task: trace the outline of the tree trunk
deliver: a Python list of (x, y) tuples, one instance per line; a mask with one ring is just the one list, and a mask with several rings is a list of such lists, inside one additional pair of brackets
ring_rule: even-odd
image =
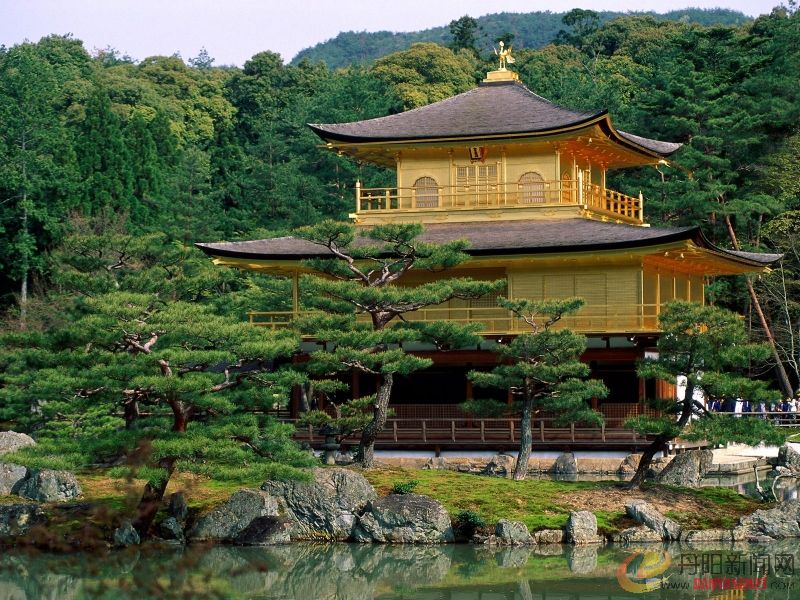
[(187, 408), (183, 402), (175, 400), (170, 402), (170, 406), (173, 412), (173, 423), (172, 432), (185, 433), (191, 413), (191, 408)]
[[(25, 330), (27, 326), (28, 294), (28, 280), (30, 267), (28, 249), (23, 249), (21, 263), (22, 277), (20, 289), (20, 314), (19, 325), (21, 330)], [(22, 229), (26, 238), (29, 230), (28, 215), (27, 190), (23, 192), (22, 203), (23, 208), (22, 223)], [(23, 165), (23, 179), (27, 185), (26, 165)]]
[(299, 386), (300, 395), (300, 412), (306, 413), (310, 411), (311, 407), (311, 400), (313, 396), (313, 384), (310, 382), (306, 382)]
[[(137, 508), (137, 515), (133, 525), (142, 539), (146, 538), (151, 525), (158, 511), (164, 496), (165, 491), (175, 467), (177, 461), (177, 457), (168, 457), (158, 461), (158, 467), (166, 470), (166, 477), (157, 485), (153, 485), (149, 482), (147, 483)], [(191, 414), (191, 408), (186, 407), (185, 403), (173, 398), (168, 402), (173, 412), (172, 432), (185, 433)]]
[(125, 427), (128, 431), (133, 428), (140, 414), (138, 403), (134, 398), (125, 402), (124, 403), (124, 413)]
[(513, 475), (513, 480), (525, 480), (528, 469), (528, 464), (532, 448), (532, 438), (533, 440), (531, 420), (533, 403), (531, 398), (526, 398), (523, 403), (520, 427), (520, 447)]
[(665, 452), (667, 449), (667, 445), (671, 438), (665, 435), (658, 435), (643, 452), (638, 467), (631, 480), (624, 486), (629, 489), (633, 489), (641, 487), (645, 480), (647, 472), (655, 455), (659, 452)]
[(360, 442), (361, 466), (366, 469), (372, 468), (374, 460), (374, 445), (378, 435), (384, 428), (387, 420), (388, 408), (393, 382), (393, 373), (386, 373), (383, 377), (376, 396), (372, 421), (363, 430)]
[[(639, 488), (644, 482), (648, 470), (656, 453), (661, 452), (666, 452), (668, 449), (668, 443), (678, 435), (658, 434), (647, 448), (643, 452), (637, 469), (632, 479), (625, 485), (629, 489)], [(682, 404), (680, 416), (676, 424), (680, 434), (691, 419), (692, 413), (694, 390), (694, 386), (690, 381), (686, 388), (684, 399), (681, 403)]]
[(160, 460), (158, 466), (166, 471), (166, 476), (159, 484), (154, 486), (149, 481), (145, 486), (143, 494), (137, 507), (137, 515), (133, 524), (141, 539), (145, 539), (162, 502), (165, 491), (175, 467), (176, 459), (173, 457)]
[[(785, 396), (789, 397), (793, 395), (793, 391), (792, 386), (785, 369), (774, 338), (771, 328), (763, 311), (759, 300), (756, 294), (751, 279), (746, 276), (746, 283), (753, 305), (771, 348), (772, 353), (775, 360), (779, 383)], [(741, 249), (729, 215), (725, 215), (725, 221), (729, 236), (734, 247), (738, 251)]]

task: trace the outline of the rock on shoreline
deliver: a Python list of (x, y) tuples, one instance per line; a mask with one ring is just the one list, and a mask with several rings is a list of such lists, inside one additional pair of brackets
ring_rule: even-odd
[(73, 474), (67, 471), (43, 469), (28, 469), (23, 466), (10, 463), (0, 463), (0, 495), (15, 495), (40, 502), (52, 502), (63, 503), (79, 498), (82, 494), (81, 487)]
[[(387, 544), (448, 544), (455, 540), (452, 518), (437, 500), (418, 494), (394, 494), (380, 498), (365, 477), (357, 471), (343, 468), (315, 468), (309, 481), (267, 481), (258, 489), (243, 489), (232, 494), (228, 500), (206, 514), (187, 522), (187, 505), (182, 495), (173, 495), (169, 500), (170, 508), (155, 528), (162, 540), (178, 543), (206, 541), (242, 545), (269, 545), (301, 540), (324, 541), (350, 541)], [(492, 530), (481, 529), (472, 537), (472, 543), (501, 546), (534, 546), (543, 550), (565, 543), (578, 547), (593, 547), (609, 542), (627, 546), (676, 542), (696, 545), (742, 541), (766, 542), (779, 539), (800, 538), (800, 501), (791, 501), (741, 517), (732, 529), (686, 530), (677, 522), (665, 516), (645, 500), (635, 499), (625, 502), (625, 512), (638, 524), (611, 535), (599, 534), (596, 516), (590, 511), (572, 511), (565, 528), (529, 532), (524, 522), (501, 519)], [(1, 465), (0, 483), (21, 492), (23, 486), (30, 486), (32, 496), (65, 499), (76, 497), (71, 474), (54, 471), (31, 471), (15, 465)], [(18, 502), (0, 506), (0, 537), (21, 536), (34, 524), (46, 522), (46, 514), (39, 504)], [(124, 523), (115, 533), (113, 542), (118, 546), (136, 543)], [(589, 557), (592, 551), (575, 552)]]

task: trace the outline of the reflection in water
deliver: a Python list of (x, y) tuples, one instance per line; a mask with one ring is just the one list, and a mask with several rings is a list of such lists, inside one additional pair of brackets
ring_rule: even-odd
[[(267, 548), (207, 547), (147, 547), (101, 555), (55, 555), (8, 550), (0, 556), (0, 600), (66, 600), (88, 598), (265, 598), (311, 600), (322, 599), (522, 600), (592, 600), (626, 598), (740, 598), (768, 600), (800, 597), (800, 583), (793, 573), (800, 551), (794, 541), (768, 545), (648, 546), (623, 548), (569, 547), (492, 548), (466, 545), (450, 546), (291, 545)], [(730, 592), (695, 589), (696, 583), (735, 578), (761, 580), (767, 589)]]

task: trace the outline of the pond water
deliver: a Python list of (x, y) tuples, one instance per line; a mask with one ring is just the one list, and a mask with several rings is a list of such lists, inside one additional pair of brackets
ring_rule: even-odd
[[(309, 600), (323, 599), (440, 600), (587, 600), (631, 598), (653, 599), (660, 598), (786, 600), (800, 597), (800, 573), (794, 573), (800, 554), (796, 540), (766, 545), (657, 546), (622, 548), (569, 547), (565, 546), (493, 549), (468, 545), (433, 546), (377, 546), (342, 544), (292, 545), (264, 548), (210, 547), (145, 547), (99, 555), (56, 555), (11, 550), (0, 553), (0, 600), (111, 598), (257, 598)], [(727, 584), (761, 589), (723, 589)]]

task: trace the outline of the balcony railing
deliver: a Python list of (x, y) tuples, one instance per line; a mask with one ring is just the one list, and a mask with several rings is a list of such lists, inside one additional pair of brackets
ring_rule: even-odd
[(483, 184), (468, 186), (444, 186), (421, 188), (363, 188), (356, 182), (356, 214), (370, 214), (381, 213), (392, 214), (411, 211), (451, 211), (499, 208), (529, 209), (533, 207), (578, 206), (600, 215), (626, 222), (643, 223), (643, 200), (592, 184), (579, 185), (571, 181), (542, 181), (533, 186), (514, 183)]
[[(633, 304), (631, 305), (586, 305), (576, 314), (563, 317), (555, 326), (583, 333), (617, 333), (658, 332), (659, 304)], [(433, 307), (404, 314), (404, 318), (409, 321), (450, 321), (463, 324), (478, 323), (483, 324), (482, 335), (520, 334), (529, 331), (529, 327), (507, 310), (500, 308), (442, 307)], [(275, 329), (288, 327), (295, 319), (312, 314), (313, 311), (295, 311), (256, 312), (248, 312), (249, 321), (252, 325)], [(366, 322), (369, 320), (366, 314), (361, 314), (356, 317)]]

